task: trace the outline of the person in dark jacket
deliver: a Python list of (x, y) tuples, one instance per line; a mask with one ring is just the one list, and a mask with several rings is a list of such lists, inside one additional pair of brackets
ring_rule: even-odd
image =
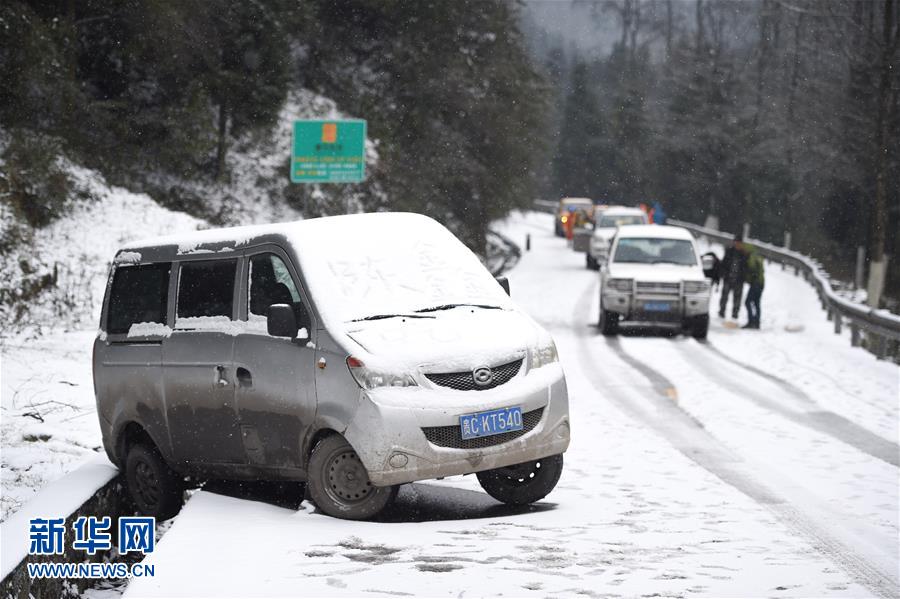
[(749, 329), (760, 329), (760, 303), (761, 297), (764, 287), (764, 262), (762, 257), (753, 245), (744, 243), (742, 249), (746, 257), (745, 281), (749, 284), (749, 287), (745, 304), (748, 312), (748, 323), (742, 328)]
[(719, 265), (719, 271), (722, 283), (722, 289), (720, 299), (719, 317), (724, 319), (729, 295), (732, 295), (732, 318), (738, 318), (743, 291), (746, 265), (746, 256), (741, 250), (742, 239), (740, 235), (734, 237), (733, 245), (726, 250), (722, 260)]

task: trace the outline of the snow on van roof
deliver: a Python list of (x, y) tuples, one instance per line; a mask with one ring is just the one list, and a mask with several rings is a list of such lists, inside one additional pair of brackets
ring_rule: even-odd
[(618, 234), (618, 238), (652, 238), (693, 240), (693, 237), (689, 231), (681, 227), (662, 225), (634, 225), (620, 228)]
[(211, 251), (203, 245), (222, 246), (237, 249), (263, 236), (283, 236), (294, 250), (309, 293), (327, 327), (371, 316), (389, 314), (408, 314), (416, 310), (454, 303), (481, 304), (509, 308), (513, 303), (476, 256), (442, 225), (427, 216), (411, 213), (389, 213), (385, 212), (326, 217), (286, 223), (205, 230), (183, 235), (176, 235), (138, 241), (125, 246), (126, 251), (176, 245), (180, 254)]

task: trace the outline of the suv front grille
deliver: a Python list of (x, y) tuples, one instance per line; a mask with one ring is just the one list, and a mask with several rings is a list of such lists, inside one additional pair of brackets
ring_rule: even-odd
[(680, 292), (680, 283), (658, 282), (644, 282), (638, 281), (636, 284), (636, 289), (637, 293), (672, 295), (678, 295)]
[(484, 386), (478, 386), (475, 382), (472, 371), (468, 371), (449, 373), (426, 373), (425, 376), (431, 381), (437, 385), (463, 391), (491, 389), (506, 383), (514, 377), (519, 371), (523, 360), (520, 359), (509, 363), (497, 366), (492, 368), (493, 378), (491, 382)]
[(442, 447), (464, 449), (475, 449), (489, 447), (504, 443), (520, 437), (534, 429), (540, 421), (544, 408), (539, 408), (523, 414), (523, 430), (513, 431), (485, 437), (479, 437), (471, 439), (462, 439), (460, 425), (432, 427), (423, 427), (422, 430), (429, 442), (434, 445)]

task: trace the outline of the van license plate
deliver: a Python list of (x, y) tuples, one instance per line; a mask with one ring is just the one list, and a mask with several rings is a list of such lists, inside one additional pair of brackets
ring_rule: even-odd
[(652, 312), (668, 312), (671, 308), (671, 304), (668, 302), (646, 302), (644, 306), (645, 311)]
[(490, 436), (524, 429), (521, 407), (516, 406), (460, 416), (460, 425), (462, 440)]

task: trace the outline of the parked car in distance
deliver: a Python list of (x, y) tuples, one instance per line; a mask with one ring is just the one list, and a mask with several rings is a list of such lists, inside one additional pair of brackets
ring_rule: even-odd
[(617, 206), (608, 208), (595, 219), (594, 229), (590, 241), (586, 256), (586, 267), (595, 270), (607, 259), (610, 244), (619, 226), (642, 225), (649, 223), (646, 213), (640, 209)]
[(376, 213), (312, 219), (293, 223), (211, 230), (134, 242), (120, 249), (111, 268), (92, 362), (102, 442), (109, 458), (121, 468), (140, 512), (165, 520), (181, 509), (185, 479), (303, 480), (316, 506), (327, 515), (351, 519), (372, 518), (392, 501), (402, 483), (474, 472), (489, 495), (508, 504), (527, 504), (545, 497), (558, 482), (569, 441), (569, 417), (566, 381), (551, 336), (516, 305), (471, 251), (438, 222), (417, 214)]
[(561, 237), (565, 237), (565, 225), (570, 215), (570, 210), (574, 209), (579, 210), (584, 210), (587, 214), (589, 218), (593, 218), (594, 209), (594, 205), (592, 200), (588, 198), (575, 198), (567, 197), (559, 200), (555, 218), (554, 231), (556, 236)]
[(710, 285), (704, 273), (694, 239), (688, 231), (680, 227), (657, 225), (634, 225), (620, 228), (613, 241), (610, 256), (601, 270), (599, 327), (604, 335), (616, 334), (621, 322), (654, 327), (677, 327), (700, 339), (707, 337), (709, 322)]

